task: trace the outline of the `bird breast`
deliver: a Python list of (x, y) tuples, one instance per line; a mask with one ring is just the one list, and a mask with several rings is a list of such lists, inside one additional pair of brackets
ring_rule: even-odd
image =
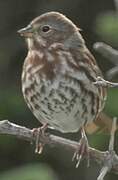
[[(53, 78), (47, 78), (47, 75), (43, 69), (45, 65), (43, 64), (39, 64), (36, 66), (30, 63), (29, 65), (23, 67), (25, 68), (27, 67), (22, 75), (22, 89), (24, 97), (29, 107), (38, 120), (42, 123), (48, 123), (52, 127), (62, 132), (76, 132), (84, 124), (89, 121), (89, 122), (93, 120), (96, 116), (98, 112), (98, 108), (101, 104), (99, 97), (99, 92), (97, 87), (93, 84), (91, 82), (89, 78), (85, 72), (76, 68), (74, 68), (72, 68), (71, 64), (76, 67), (77, 65), (70, 54), (62, 54), (62, 52), (57, 53), (58, 60), (61, 62), (51, 66), (54, 67), (51, 71), (53, 72)], [(67, 56), (70, 59), (66, 60)], [(50, 60), (50, 63), (54, 62)], [(51, 54), (50, 57), (48, 56), (51, 60)]]

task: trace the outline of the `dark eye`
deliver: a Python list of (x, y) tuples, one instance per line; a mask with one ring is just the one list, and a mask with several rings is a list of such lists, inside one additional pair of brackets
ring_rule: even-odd
[(50, 29), (51, 28), (47, 25), (46, 25), (42, 27), (42, 31), (44, 32), (48, 32)]

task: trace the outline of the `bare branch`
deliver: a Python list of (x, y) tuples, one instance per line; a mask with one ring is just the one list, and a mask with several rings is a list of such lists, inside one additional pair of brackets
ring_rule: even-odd
[(118, 74), (118, 65), (114, 67), (107, 71), (106, 74), (107, 79), (110, 80), (115, 76)]
[(118, 13), (118, 0), (114, 0), (114, 2), (116, 9), (116, 13)]
[(118, 51), (114, 49), (110, 46), (102, 42), (96, 42), (93, 46), (93, 48), (103, 56), (110, 61), (115, 65), (118, 65)]
[[(25, 127), (20, 126), (10, 122), (7, 120), (2, 120), (4, 121), (0, 121), (0, 134), (2, 134), (11, 135), (21, 139), (26, 140), (31, 142), (36, 141), (36, 137), (33, 134), (33, 130), (29, 129)], [(46, 134), (44, 138), (44, 136), (40, 136), (40, 142), (47, 144), (51, 146), (62, 146), (62, 147), (67, 149), (73, 152), (75, 152), (78, 147), (79, 149), (80, 144), (74, 141), (73, 141), (60, 137), (50, 134)], [(103, 152), (90, 147), (89, 150), (90, 154), (90, 158), (93, 159), (100, 164), (103, 164), (105, 160), (109, 153), (108, 152), (108, 151)], [(116, 173), (118, 173), (118, 157), (116, 154), (113, 156), (113, 160), (111, 170)]]
[(118, 51), (114, 49), (110, 46), (102, 42), (96, 42), (93, 47), (96, 51), (103, 55), (103, 56), (109, 60), (114, 64), (118, 65)]
[(96, 42), (93, 47), (94, 49), (107, 59), (114, 65), (113, 68), (112, 68), (106, 72), (106, 76), (110, 81), (117, 73), (118, 75), (118, 51), (114, 49), (110, 46), (102, 42)]
[(101, 170), (99, 177), (98, 176), (97, 180), (103, 180), (106, 174), (108, 173), (109, 169), (107, 166), (104, 166)]
[(106, 87), (107, 88), (112, 87), (113, 88), (118, 87), (118, 83), (114, 83), (114, 82), (107, 81), (101, 77), (99, 76), (97, 77), (95, 82), (93, 82), (94, 85), (99, 86)]
[(116, 128), (116, 124), (117, 118), (114, 118), (113, 120), (111, 132), (111, 136), (109, 144), (109, 148), (108, 153), (105, 159), (104, 160), (104, 164), (100, 172), (100, 174), (98, 178), (96, 179), (99, 180), (103, 180), (106, 174), (110, 171), (111, 171), (112, 168), (116, 157), (118, 155), (115, 154), (114, 147), (114, 140)]
[(114, 117), (111, 131), (111, 136), (109, 144), (109, 151), (113, 151), (114, 149), (114, 141), (115, 137), (116, 125), (117, 119), (118, 118)]

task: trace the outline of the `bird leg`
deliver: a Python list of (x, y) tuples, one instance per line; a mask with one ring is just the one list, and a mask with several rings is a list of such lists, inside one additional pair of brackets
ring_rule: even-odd
[(82, 126), (81, 131), (81, 138), (79, 143), (80, 143), (79, 147), (78, 147), (73, 156), (72, 160), (73, 162), (76, 158), (77, 161), (76, 166), (77, 169), (79, 165), (81, 160), (82, 160), (83, 156), (86, 155), (87, 159), (87, 167), (89, 167), (89, 159), (90, 161), (89, 152), (89, 146), (87, 136), (86, 136), (84, 128)]
[(33, 131), (33, 135), (36, 139), (35, 143), (36, 143), (35, 153), (41, 154), (43, 150), (43, 148), (45, 144), (41, 142), (40, 141), (40, 137), (45, 137), (45, 132), (48, 127), (48, 124), (47, 123), (43, 124), (41, 127), (37, 128), (33, 128), (32, 133)]

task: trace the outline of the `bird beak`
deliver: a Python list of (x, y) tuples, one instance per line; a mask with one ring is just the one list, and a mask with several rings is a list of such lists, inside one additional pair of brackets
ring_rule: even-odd
[(18, 31), (18, 32), (20, 35), (25, 37), (28, 38), (32, 37), (33, 33), (33, 30), (31, 26), (29, 24), (28, 26), (19, 30)]

